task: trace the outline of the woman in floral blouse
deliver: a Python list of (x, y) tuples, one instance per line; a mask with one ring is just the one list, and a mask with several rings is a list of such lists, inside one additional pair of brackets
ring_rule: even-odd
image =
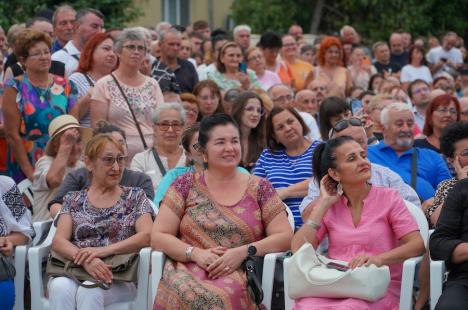
[(18, 58), (25, 68), (25, 74), (6, 81), (3, 102), (4, 123), (7, 141), (9, 146), (7, 167), (8, 173), (17, 182), (27, 178), (33, 180), (35, 162), (42, 156), (46, 144), (49, 139), (48, 132), (49, 123), (58, 115), (67, 114), (76, 102), (77, 92), (75, 85), (64, 78), (48, 73), (51, 65), (51, 38), (43, 32), (31, 29), (25, 29), (18, 35), (16, 53)]
[(94, 279), (108, 284), (112, 284), (109, 290), (98, 288), (89, 289), (78, 286), (72, 279), (65, 277), (58, 277), (52, 278), (48, 281), (50, 309), (104, 309), (104, 306), (117, 302), (132, 300), (136, 294), (136, 288), (134, 283), (121, 282), (114, 282), (112, 278), (112, 272), (102, 259), (113, 254), (124, 254), (137, 252), (142, 248), (149, 245), (151, 227), (152, 223), (153, 209), (144, 192), (139, 188), (124, 187), (119, 185), (126, 163), (126, 157), (124, 147), (116, 139), (109, 135), (100, 134), (92, 138), (87, 145), (85, 153), (85, 163), (92, 176), (91, 184), (89, 188), (79, 191), (69, 193), (65, 196), (62, 208), (57, 219), (57, 229), (52, 246), (52, 250), (62, 256), (82, 266)]

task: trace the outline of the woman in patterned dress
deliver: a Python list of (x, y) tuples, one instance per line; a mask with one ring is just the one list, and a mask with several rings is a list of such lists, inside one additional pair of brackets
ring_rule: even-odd
[[(15, 246), (25, 244), (30, 240), (34, 233), (31, 223), (31, 216), (30, 212), (25, 206), (21, 195), (13, 179), (6, 176), (0, 176), (0, 254), (10, 258), (14, 251)], [(13, 309), (15, 297), (14, 283), (13, 278), (10, 279), (0, 280), (0, 309)]]
[[(164, 101), (158, 81), (139, 72), (140, 67), (145, 58), (148, 48), (145, 42), (145, 35), (137, 28), (127, 28), (117, 36), (114, 46), (115, 51), (119, 59), (119, 66), (114, 72), (99, 79), (93, 90), (90, 106), (92, 128), (96, 125), (99, 120), (105, 120), (123, 129), (127, 138), (129, 163), (135, 154), (143, 151), (153, 146), (153, 129), (152, 116), (155, 108)], [(130, 105), (142, 131), (143, 139), (140, 135), (129, 107)], [(119, 84), (125, 96), (119, 90)]]
[(163, 199), (152, 233), (152, 248), (162, 251), (168, 256), (154, 305), (154, 309), (256, 309), (256, 305), (248, 295), (246, 276), (241, 264), (247, 256), (247, 248), (256, 247), (256, 255), (262, 256), (268, 253), (287, 250), (292, 236), (292, 232), (282, 202), (271, 184), (265, 179), (239, 172), (236, 168), (242, 158), (238, 125), (226, 114), (217, 114), (202, 120), (199, 135), (199, 144), (206, 160), (207, 169), (201, 172), (189, 172), (179, 177), (174, 181)]
[(33, 181), (34, 165), (42, 155), (49, 137), (48, 132), (48, 125), (57, 115), (68, 114), (76, 101), (77, 93), (76, 86), (62, 77), (50, 74), (51, 57), (50, 53), (51, 41), (50, 37), (43, 32), (31, 29), (25, 29), (18, 35), (16, 53), (25, 68), (25, 73), (6, 82), (3, 100), (4, 119), (7, 141), (9, 146), (7, 167), (9, 175), (17, 182), (27, 178)]
[(142, 248), (149, 245), (153, 210), (143, 190), (139, 188), (119, 186), (126, 162), (125, 147), (111, 135), (100, 134), (93, 137), (87, 145), (85, 153), (85, 164), (92, 176), (91, 185), (87, 188), (80, 191), (69, 192), (64, 198), (63, 205), (57, 218), (57, 230), (52, 245), (52, 250), (62, 256), (82, 266), (94, 279), (112, 285), (107, 291), (100, 288), (83, 288), (67, 277), (58, 277), (52, 278), (48, 281), (50, 309), (104, 309), (104, 306), (117, 302), (128, 301), (134, 299), (136, 294), (136, 288), (134, 283), (113, 281), (111, 271), (102, 259), (114, 254), (124, 254), (138, 252)]

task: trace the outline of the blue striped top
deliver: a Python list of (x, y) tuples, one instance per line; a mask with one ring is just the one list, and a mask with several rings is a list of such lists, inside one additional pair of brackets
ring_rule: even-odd
[[(255, 175), (266, 178), (270, 181), (274, 188), (284, 188), (310, 178), (312, 177), (312, 157), (315, 147), (321, 143), (320, 141), (314, 141), (304, 153), (298, 156), (289, 156), (285, 150), (273, 151), (273, 152), (268, 149), (263, 150), (252, 172)], [(302, 201), (303, 197), (285, 199), (284, 202), (290, 209), (293, 214), (296, 228), (299, 228), (303, 223), (299, 207)]]

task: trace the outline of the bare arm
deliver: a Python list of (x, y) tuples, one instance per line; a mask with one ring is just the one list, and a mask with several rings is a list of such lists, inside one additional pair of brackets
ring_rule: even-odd
[(79, 120), (83, 117), (90, 108), (91, 98), (89, 94), (89, 93), (84, 96), (80, 98), (72, 108), (70, 112), (70, 114)]
[(468, 244), (467, 242), (463, 242), (456, 246), (452, 254), (452, 262), (455, 264), (459, 264), (468, 261)]
[(27, 236), (20, 232), (11, 232), (10, 234), (5, 237), (15, 246), (27, 244), (29, 240)]
[(289, 186), (285, 188), (276, 189), (279, 195), (282, 200), (289, 198), (304, 197), (308, 194), (308, 187), (310, 182), (310, 178), (300, 182)]
[(153, 222), (150, 214), (143, 214), (137, 219), (135, 226), (136, 230), (136, 234), (122, 241), (113, 244), (106, 247), (109, 254), (108, 256), (114, 254), (123, 254), (137, 252), (143, 248), (150, 245), (151, 229)]
[(90, 106), (91, 122), (92, 127), (95, 128), (98, 121), (101, 120), (107, 120), (107, 116), (108, 108), (109, 108), (108, 103), (96, 100), (91, 100)]
[(73, 260), (75, 256), (78, 252), (79, 248), (74, 245), (70, 242), (72, 234), (72, 218), (70, 214), (61, 214), (58, 220), (56, 232), (52, 244), (52, 250), (64, 257), (68, 259)]
[(19, 131), (21, 120), (21, 115), (16, 104), (16, 97), (17, 93), (15, 89), (11, 88), (7, 88), (4, 94), (3, 100), (4, 125), (7, 142), (11, 147), (15, 158), (24, 174), (32, 181), (33, 179), (34, 168), (28, 158)]

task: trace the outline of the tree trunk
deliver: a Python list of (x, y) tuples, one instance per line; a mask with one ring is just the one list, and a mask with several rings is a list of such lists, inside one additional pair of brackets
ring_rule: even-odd
[(311, 34), (315, 34), (318, 33), (319, 28), (321, 20), (322, 13), (324, 6), (324, 0), (317, 0), (315, 6), (313, 18), (311, 22), (310, 31)]

